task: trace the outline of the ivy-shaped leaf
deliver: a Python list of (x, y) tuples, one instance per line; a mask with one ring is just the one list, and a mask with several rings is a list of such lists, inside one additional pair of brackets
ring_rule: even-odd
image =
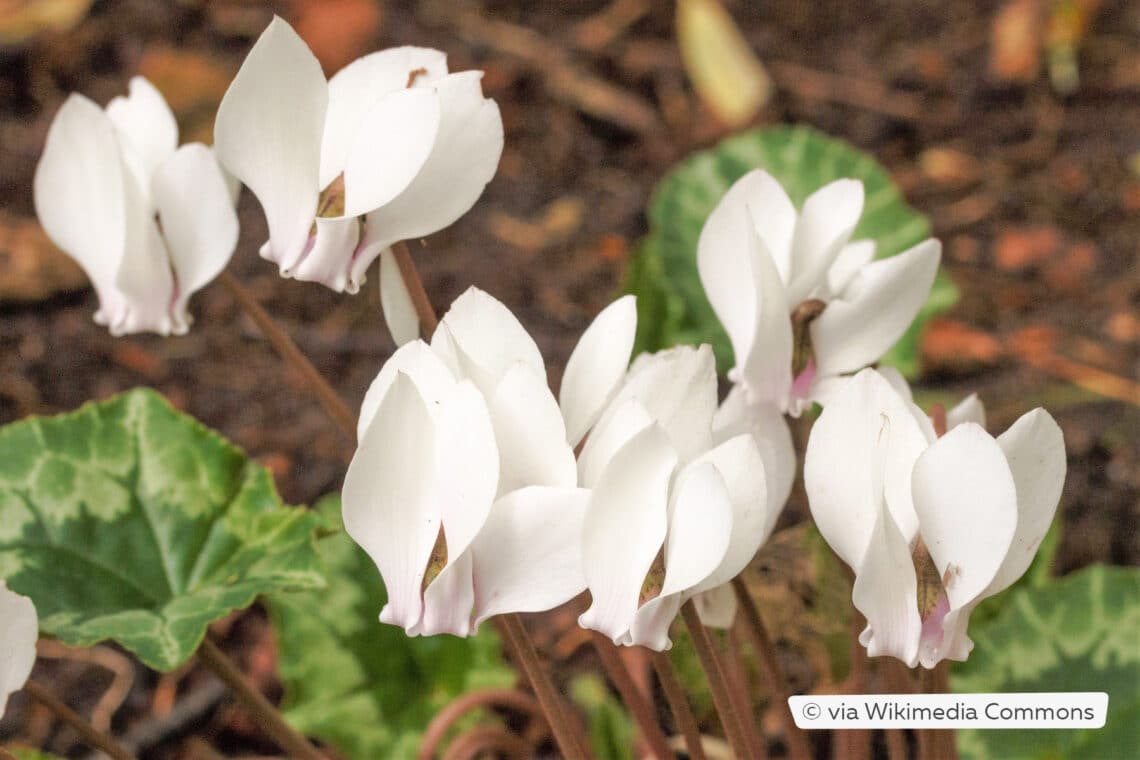
[(1103, 760), (1135, 758), (1140, 738), (1140, 568), (1094, 566), (1036, 588), (1016, 590), (1004, 597), (1005, 605), (993, 618), (969, 629), (976, 646), (966, 662), (954, 664), (952, 686), (958, 693), (1103, 691), (1109, 694), (1107, 721), (1103, 729), (1055, 730), (960, 730), (958, 747), (964, 760), (1053, 760), (1057, 758), (1096, 758)]
[(374, 563), (341, 529), (339, 496), (325, 497), (317, 507), (330, 533), (318, 541), (318, 550), (328, 569), (329, 587), (323, 592), (271, 596), (268, 600), (279, 647), (279, 671), (285, 687), (284, 709), (286, 717), (301, 732), (323, 739), (349, 758), (364, 760), (383, 757), (398, 760), (414, 758), (422, 731), (437, 711), (458, 695), (473, 688), (511, 686), (515, 675), (503, 662), (498, 640), (488, 625), (482, 626), (478, 636), (466, 639), (444, 636), (409, 638), (400, 627), (380, 624), (377, 617), (387, 597)]
[[(673, 170), (657, 185), (648, 212), (650, 230), (635, 252), (625, 284), (626, 291), (638, 295), (638, 350), (655, 350), (677, 344), (706, 342), (712, 344), (722, 373), (733, 366), (732, 348), (704, 293), (696, 268), (697, 242), (705, 220), (732, 183), (751, 170), (763, 167), (783, 185), (797, 209), (813, 191), (838, 178), (855, 178), (864, 182), (865, 210), (852, 239), (874, 239), (878, 258), (897, 254), (930, 236), (930, 225), (926, 218), (907, 204), (887, 173), (872, 157), (806, 126), (782, 126), (748, 131), (726, 139), (712, 149), (693, 154)], [(910, 330), (883, 359), (911, 377), (918, 372), (918, 343), (921, 327), (929, 317), (947, 309), (957, 300), (957, 291), (946, 276), (940, 272), (929, 299)]]
[(57, 417), (31, 418), (0, 428), (0, 574), (12, 589), (33, 599), (38, 611), (41, 631), (76, 647), (111, 639), (133, 652), (148, 666), (165, 672), (185, 662), (198, 646), (209, 623), (252, 602), (257, 595), (273, 590), (318, 588), (324, 585), (312, 539), (317, 517), (304, 509), (283, 507), (267, 470), (250, 461), (241, 451), (188, 416), (179, 413), (154, 391), (138, 389)]

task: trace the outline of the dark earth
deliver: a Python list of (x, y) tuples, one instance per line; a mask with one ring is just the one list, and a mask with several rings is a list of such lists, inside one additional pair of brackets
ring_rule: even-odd
[[(483, 68), (485, 92), (501, 106), (507, 143), (498, 174), (472, 213), (412, 250), (438, 311), (472, 284), (505, 302), (533, 334), (548, 360), (555, 385), (579, 333), (619, 289), (631, 250), (646, 230), (644, 211), (653, 186), (678, 159), (729, 134), (692, 91), (674, 40), (673, 3), (645, 0), (475, 3), (429, 0), (419, 3), (104, 0), (74, 27), (0, 44), (0, 422), (60, 411), (139, 385), (149, 385), (271, 467), (285, 500), (304, 504), (338, 488), (352, 448), (219, 284), (205, 288), (190, 304), (197, 323), (186, 337), (113, 337), (92, 322), (96, 297), (66, 265), (43, 265), (44, 245), (32, 226), (31, 180), (49, 122), (68, 92), (78, 90), (102, 103), (125, 91), (128, 77), (142, 72), (170, 97), (186, 139), (209, 139), (213, 110), (232, 74), (274, 10), (298, 24), (329, 72), (373, 48), (412, 43), (446, 50), (452, 70)], [(750, 3), (725, 3), (774, 79), (775, 93), (754, 124), (805, 123), (847, 140), (883, 161), (913, 205), (928, 215), (945, 246), (944, 264), (963, 294), (958, 304), (930, 327), (923, 343), (923, 398), (956, 398), (975, 389), (986, 403), (994, 433), (1034, 406), (1045, 405), (1064, 429), (1070, 466), (1060, 510), (1064, 525), (1055, 570), (1064, 573), (1094, 562), (1140, 564), (1140, 2), (1077, 3), (1094, 10), (1079, 49), (1080, 81), (1074, 93), (1059, 96), (1029, 42), (1023, 72), (1010, 74), (995, 63), (1000, 2)], [(241, 200), (242, 240), (230, 268), (253, 291), (354, 409), (393, 346), (380, 313), (375, 278), (356, 297), (281, 278), (255, 251), (266, 236), (260, 208), (248, 192)], [(263, 615), (256, 610), (230, 623), (227, 647), (246, 652), (245, 661), (269, 681)], [(147, 713), (156, 698), (172, 699), (179, 681), (140, 672), (116, 727)], [(228, 753), (272, 751), (237, 714), (213, 719)], [(57, 668), (76, 694), (99, 694), (108, 684), (64, 652)], [(212, 750), (174, 735), (147, 757), (209, 757)], [(43, 716), (19, 730), (30, 741), (46, 740)], [(784, 521), (799, 522), (807, 510), (793, 502)]]

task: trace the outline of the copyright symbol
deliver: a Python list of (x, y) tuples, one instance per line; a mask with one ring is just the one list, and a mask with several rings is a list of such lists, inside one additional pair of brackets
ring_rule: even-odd
[(809, 702), (803, 705), (801, 709), (802, 715), (809, 720), (814, 720), (820, 717), (821, 709), (817, 703)]

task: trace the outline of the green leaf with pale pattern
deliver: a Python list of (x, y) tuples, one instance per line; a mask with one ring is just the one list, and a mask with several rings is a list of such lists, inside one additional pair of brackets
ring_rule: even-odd
[(1140, 568), (1094, 566), (1035, 588), (1018, 589), (1003, 597), (1004, 607), (994, 618), (969, 628), (975, 647), (966, 662), (953, 665), (952, 685), (955, 692), (1035, 692), (1100, 691), (1109, 693), (1107, 721), (1103, 729), (967, 730), (959, 731), (959, 748), (963, 760), (1049, 760), (1072, 759), (1123, 760), (1135, 758), (1140, 738)]
[(421, 733), (436, 712), (459, 694), (475, 688), (510, 686), (515, 677), (503, 662), (498, 641), (488, 624), (473, 638), (462, 639), (446, 635), (410, 638), (399, 627), (379, 623), (378, 615), (387, 598), (376, 565), (341, 529), (339, 497), (325, 497), (317, 507), (331, 533), (318, 541), (318, 550), (328, 569), (329, 587), (321, 592), (269, 596), (268, 603), (277, 636), (280, 674), (285, 687), (284, 711), (287, 719), (303, 733), (323, 739), (348, 758), (401, 760), (414, 758)]
[[(798, 209), (809, 194), (836, 178), (855, 178), (863, 181), (866, 199), (864, 212), (852, 239), (874, 239), (878, 258), (896, 255), (930, 236), (930, 224), (923, 215), (908, 205), (883, 168), (870, 156), (841, 141), (804, 126), (781, 126), (747, 131), (724, 140), (714, 148), (694, 154), (675, 168), (657, 185), (648, 212), (650, 231), (635, 251), (624, 289), (638, 296), (638, 350), (656, 350), (681, 343), (712, 343), (722, 373), (733, 365), (732, 348), (703, 291), (696, 269), (697, 242), (706, 218), (732, 183), (753, 169), (764, 168), (781, 183)], [(917, 373), (920, 329), (928, 318), (947, 309), (957, 300), (957, 290), (943, 272), (939, 274), (929, 299), (910, 330), (883, 359), (910, 377)]]
[(317, 517), (305, 509), (283, 507), (268, 472), (214, 432), (175, 410), (154, 391), (140, 389), (54, 417), (34, 417), (0, 428), (0, 574), (14, 591), (31, 597), (37, 607), (41, 631), (73, 646), (87, 646), (110, 638), (136, 654), (148, 667), (169, 671), (187, 660), (200, 642), (209, 623), (252, 602), (257, 595), (273, 590), (318, 588), (324, 584), (312, 540)]

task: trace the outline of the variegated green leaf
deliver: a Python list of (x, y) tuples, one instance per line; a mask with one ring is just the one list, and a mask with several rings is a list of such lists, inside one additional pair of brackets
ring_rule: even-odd
[(191, 657), (210, 622), (251, 603), (257, 595), (273, 590), (321, 587), (323, 578), (312, 543), (316, 517), (304, 509), (283, 507), (268, 472), (214, 432), (177, 411), (155, 392), (141, 388), (67, 414), (26, 419), (0, 428), (0, 574), (12, 589), (33, 599), (39, 615), (41, 631), (76, 647), (111, 639), (135, 653), (146, 665), (159, 670), (173, 669)]
[(462, 639), (446, 635), (410, 638), (399, 627), (379, 623), (378, 615), (387, 597), (374, 563), (341, 529), (339, 497), (328, 497), (317, 506), (330, 534), (318, 541), (318, 551), (328, 568), (329, 584), (327, 591), (270, 596), (268, 600), (279, 647), (279, 669), (285, 688), (285, 717), (300, 731), (327, 741), (347, 758), (409, 760), (415, 757), (420, 735), (434, 714), (452, 699), (471, 688), (511, 685), (515, 677), (503, 662), (498, 641), (489, 625), (484, 625), (477, 637)]
[(1107, 721), (1103, 729), (967, 730), (959, 731), (959, 750), (965, 760), (1052, 760), (1060, 758), (1135, 759), (1140, 738), (1140, 568), (1094, 566), (1035, 588), (1017, 589), (1004, 597), (1004, 607), (993, 618), (969, 629), (976, 646), (966, 662), (954, 665), (951, 686), (958, 692), (1040, 692), (1103, 691), (1109, 694)]

